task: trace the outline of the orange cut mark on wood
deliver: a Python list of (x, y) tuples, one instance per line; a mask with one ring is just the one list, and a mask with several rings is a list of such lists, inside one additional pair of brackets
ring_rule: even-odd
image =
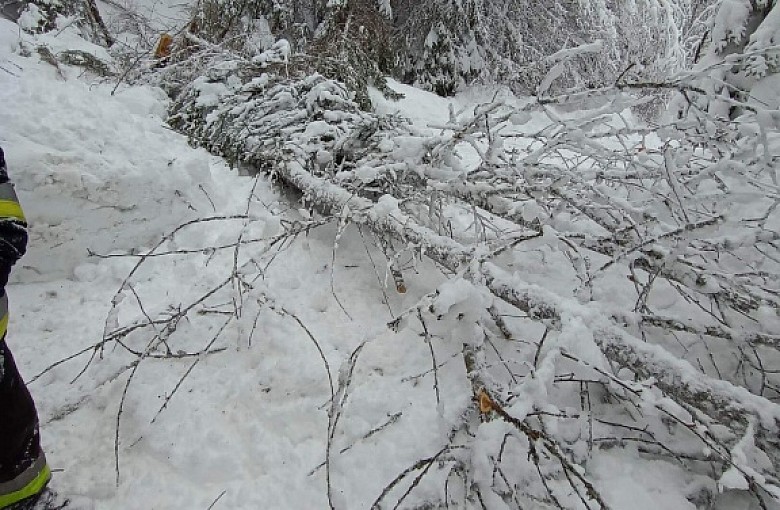
[(166, 58), (170, 56), (173, 43), (173, 37), (167, 33), (163, 33), (160, 38), (155, 48), (154, 53), (154, 57), (157, 59), (161, 59)]
[(483, 388), (478, 395), (479, 408), (481, 413), (485, 414), (489, 413), (494, 410), (494, 405), (491, 399), (487, 393)]

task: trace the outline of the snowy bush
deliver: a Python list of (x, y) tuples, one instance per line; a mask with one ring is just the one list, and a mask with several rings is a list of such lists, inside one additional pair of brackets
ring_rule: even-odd
[(94, 0), (69, 1), (65, 0), (31, 0), (27, 5), (27, 9), (21, 13), (18, 23), (25, 30), (32, 33), (41, 33), (55, 30), (59, 26), (64, 27), (74, 22), (81, 28), (85, 38), (110, 46), (115, 42), (106, 27)]
[[(179, 44), (184, 57), (207, 45), (228, 49), (246, 57), (267, 50), (275, 38), (290, 41), (292, 54), (305, 54), (317, 72), (347, 84), (357, 94), (361, 107), (368, 108), (366, 84), (383, 86), (383, 75), (390, 75), (444, 95), (451, 95), (468, 83), (502, 83), (522, 93), (535, 92), (550, 69), (559, 64), (564, 67), (553, 87), (558, 92), (570, 87), (597, 87), (612, 84), (618, 79), (639, 77), (652, 81), (660, 80), (697, 58), (706, 29), (704, 20), (712, 0), (635, 0), (630, 2), (562, 0), (547, 4), (522, 0), (501, 1), (485, 0), (440, 0), (381, 2), (369, 0), (289, 2), (285, 1), (207, 0), (199, 3)], [(568, 49), (568, 58), (561, 64), (560, 53)], [(577, 51), (598, 44), (598, 51)]]
[(554, 62), (548, 58), (560, 51), (598, 42), (602, 45), (598, 52), (582, 53), (567, 63), (565, 78), (558, 86), (601, 86), (613, 83), (618, 76), (640, 75), (647, 79), (661, 78), (682, 67), (696, 49), (692, 42), (701, 31), (702, 23), (698, 18), (704, 2), (642, 0), (626, 2), (602, 1), (558, 1), (541, 4), (524, 0), (499, 1), (473, 0), (458, 2), (443, 0), (430, 0), (423, 2), (399, 2), (395, 9), (399, 34), (406, 44), (400, 53), (398, 74), (408, 82), (413, 82), (440, 93), (450, 94), (463, 84), (475, 81), (503, 83), (522, 93), (534, 92)]

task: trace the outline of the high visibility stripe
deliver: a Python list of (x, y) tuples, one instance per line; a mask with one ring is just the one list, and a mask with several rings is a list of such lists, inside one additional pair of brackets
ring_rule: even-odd
[(0, 296), (0, 339), (4, 337), (6, 333), (9, 320), (9, 307), (7, 294), (2, 295), (4, 296)]
[(0, 184), (0, 217), (8, 217), (23, 220), (24, 222), (25, 218), (17, 197), (14, 186), (11, 182), (8, 182)]
[(6, 508), (27, 498), (29, 498), (41, 492), (47, 484), (51, 478), (51, 472), (49, 467), (45, 462), (44, 458), (42, 467), (35, 477), (28, 483), (18, 490), (4, 494), (0, 494), (0, 509)]
[(9, 200), (0, 200), (0, 217), (18, 219), (25, 222), (25, 217), (22, 209), (19, 203), (15, 201)]

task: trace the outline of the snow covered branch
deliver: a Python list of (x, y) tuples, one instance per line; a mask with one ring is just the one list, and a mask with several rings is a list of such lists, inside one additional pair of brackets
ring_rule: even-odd
[[(752, 348), (771, 348), (778, 333), (772, 320), (761, 319), (779, 310), (776, 287), (777, 237), (766, 223), (775, 221), (776, 183), (768, 162), (773, 160), (778, 129), (750, 109), (739, 124), (713, 117), (714, 137), (683, 121), (674, 121), (655, 131), (637, 128), (624, 112), (639, 101), (623, 94), (620, 85), (599, 92), (600, 106), (570, 115), (563, 110), (567, 97), (516, 108), (498, 103), (480, 106), (443, 126), (438, 134), (422, 131), (399, 118), (378, 116), (358, 109), (346, 88), (319, 75), (282, 77), (243, 62), (226, 61), (187, 87), (175, 102), (170, 122), (190, 137), (248, 171), (266, 173), (300, 193), (306, 203), (345, 222), (368, 226), (377, 237), (391, 239), (434, 261), (447, 274), (465, 279), (532, 323), (543, 324), (555, 335), (532, 356), (548, 360), (552, 373), (561, 362), (554, 353), (569, 353), (584, 334), (595, 350), (579, 345), (573, 353), (589, 352), (577, 365), (614, 391), (637, 390), (629, 400), (640, 407), (648, 403), (718, 452), (722, 469), (736, 468), (759, 498), (776, 491), (771, 471), (777, 467), (778, 451), (774, 440), (780, 421), (774, 372), (763, 367), (778, 356), (777, 350), (750, 354), (736, 340), (751, 339)], [(535, 252), (567, 260), (579, 284), (561, 292), (527, 280), (518, 268), (528, 267)], [(697, 337), (713, 363), (713, 372), (679, 357), (672, 342), (680, 333)], [(736, 463), (729, 449), (746, 434), (755, 436), (756, 446), (772, 461), (765, 469)], [(730, 342), (725, 351), (744, 363), (741, 379), (721, 374), (712, 341)], [(470, 213), (474, 219), (469, 225), (442, 228), (444, 206)], [(601, 301), (607, 292), (636, 292), (634, 308)], [(680, 299), (680, 314), (662, 318), (655, 310), (662, 299)], [(513, 398), (504, 383), (489, 388), (493, 399)], [(513, 337), (523, 328), (516, 323), (500, 326)], [(505, 413), (522, 423), (524, 414), (513, 414), (510, 406)], [(733, 269), (749, 259), (750, 271)], [(473, 356), (485, 357), (480, 346)], [(473, 338), (452, 339), (470, 344)]]

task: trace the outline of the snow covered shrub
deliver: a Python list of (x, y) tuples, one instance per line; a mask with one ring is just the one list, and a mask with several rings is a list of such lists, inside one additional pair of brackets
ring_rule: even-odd
[(79, 0), (75, 1), (63, 0), (32, 0), (27, 3), (27, 8), (22, 14), (18, 21), (20, 26), (26, 31), (40, 33), (57, 29), (59, 19), (64, 20), (70, 17), (75, 17), (76, 24), (81, 30), (84, 38), (110, 47), (114, 41), (107, 29), (101, 16), (95, 0)]
[(403, 49), (400, 53), (397, 73), (402, 80), (408, 83), (415, 83), (440, 95), (451, 95), (463, 84), (484, 76), (486, 64), (480, 46), (482, 42), (475, 31), (478, 27), (475, 7), (471, 2), (457, 3), (433, 1), (423, 2), (399, 2), (395, 9), (396, 16), (397, 36), (400, 40), (399, 45)]
[(398, 73), (405, 81), (415, 83), (442, 94), (450, 94), (462, 84), (475, 81), (504, 83), (521, 93), (533, 93), (551, 67), (550, 57), (560, 51), (598, 42), (601, 49), (595, 53), (581, 53), (566, 64), (566, 72), (555, 87), (598, 87), (613, 83), (617, 77), (629, 72), (652, 80), (680, 67), (685, 57), (681, 48), (682, 26), (689, 21), (690, 11), (674, 3), (655, 0), (599, 1), (558, 0), (551, 2), (472, 0), (463, 1), (437, 0), (415, 2), (400, 0), (394, 9), (398, 37), (403, 41)]
[(777, 76), (780, 72), (780, 9), (775, 2), (764, 0), (749, 3), (732, 0), (721, 0), (711, 24), (709, 35), (701, 60), (692, 71), (702, 76), (702, 82), (707, 88), (707, 95), (701, 94), (696, 102), (698, 107), (705, 108), (714, 115), (726, 118), (737, 118), (744, 110), (744, 103), (754, 104), (759, 107), (777, 108), (779, 104), (776, 93)]
[(241, 52), (252, 50), (251, 42), (253, 34), (259, 29), (258, 22), (265, 19), (263, 14), (272, 9), (271, 2), (267, 2), (251, 0), (203, 0), (197, 4), (193, 17), (187, 30), (192, 34), (201, 37), (213, 44), (221, 45), (226, 48)]
[(374, 0), (349, 0), (332, 7), (307, 50), (308, 55), (317, 71), (330, 78), (340, 81), (356, 94), (356, 100), (366, 111), (372, 107), (368, 95), (368, 86), (372, 85), (386, 92), (390, 92), (385, 85), (384, 77), (392, 71), (396, 56), (392, 35), (392, 29), (385, 15), (380, 11)]
[(640, 76), (652, 82), (679, 68), (688, 59), (693, 39), (700, 34), (702, 23), (692, 21), (710, 0), (633, 0), (629, 2), (564, 0), (542, 3), (525, 0), (398, 0), (393, 2), (368, 0), (347, 0), (343, 2), (267, 0), (205, 0), (198, 3), (189, 34), (247, 56), (266, 50), (273, 40), (283, 38), (291, 43), (292, 53), (302, 53), (319, 62), (319, 72), (344, 82), (359, 95), (359, 102), (366, 108), (365, 84), (372, 82), (382, 84), (381, 76), (388, 74), (448, 96), (465, 84), (474, 82), (507, 84), (520, 93), (534, 92), (557, 60), (551, 57), (563, 50), (599, 44), (599, 52), (574, 52), (553, 87), (555, 91), (571, 87), (598, 87), (613, 84), (616, 78)]
[(680, 32), (680, 44), (686, 58), (684, 67), (689, 68), (698, 61), (702, 54), (706, 40), (709, 34), (710, 22), (719, 3), (718, 0), (681, 0), (674, 5), (674, 11), (680, 20), (677, 24)]
[(241, 58), (254, 58), (262, 60), (279, 48), (284, 40), (285, 59), (294, 75), (299, 71), (322, 74), (345, 83), (355, 95), (358, 102), (364, 109), (370, 109), (368, 86), (372, 84), (389, 95), (393, 94), (385, 85), (385, 76), (392, 71), (396, 57), (391, 36), (392, 29), (387, 18), (387, 7), (372, 0), (351, 0), (341, 3), (330, 3), (319, 0), (308, 2), (229, 0), (205, 0), (198, 4), (193, 19), (178, 45), (183, 49), (175, 54), (171, 65), (158, 70), (156, 81), (173, 95), (178, 92), (180, 84), (190, 82), (210, 65), (226, 59)]
[(24, 29), (33, 32), (45, 32), (55, 29), (57, 25), (57, 18), (60, 16), (66, 16), (74, 14), (76, 5), (74, 3), (63, 0), (35, 0), (28, 3), (28, 8), (21, 16), (19, 22)]

